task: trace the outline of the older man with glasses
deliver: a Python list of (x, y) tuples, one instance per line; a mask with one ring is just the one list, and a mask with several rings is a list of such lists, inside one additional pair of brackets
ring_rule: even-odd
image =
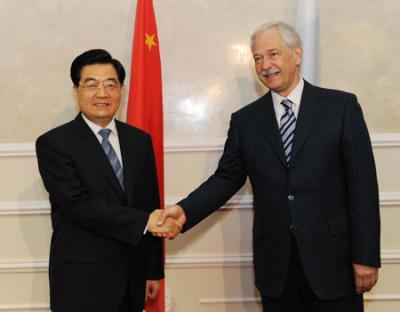
[(72, 63), (70, 72), (80, 111), (75, 119), (44, 134), (37, 139), (36, 146), (39, 169), (51, 203), (51, 214), (53, 229), (50, 252), (49, 272), (51, 309), (57, 312), (117, 311), (126, 312), (142, 312), (145, 298), (153, 299), (157, 294), (160, 279), (164, 277), (161, 240), (146, 232), (179, 232), (179, 224), (170, 219), (167, 226), (157, 227), (160, 204), (151, 138), (147, 133), (114, 119), (120, 105), (125, 72), (121, 63), (104, 50), (89, 50), (78, 56)]

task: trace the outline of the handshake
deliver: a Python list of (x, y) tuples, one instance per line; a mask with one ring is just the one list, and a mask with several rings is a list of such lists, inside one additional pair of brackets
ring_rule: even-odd
[(186, 221), (186, 217), (183, 208), (178, 205), (174, 205), (163, 210), (161, 209), (154, 210), (150, 215), (147, 230), (155, 236), (172, 239), (176, 237), (182, 230), (183, 226)]

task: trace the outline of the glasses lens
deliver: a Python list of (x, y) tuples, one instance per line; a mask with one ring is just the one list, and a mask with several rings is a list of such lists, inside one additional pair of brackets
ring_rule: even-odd
[(106, 89), (112, 89), (110, 90), (117, 88), (119, 86), (118, 83), (112, 80), (107, 80), (109, 81), (105, 81), (103, 84)]
[(118, 82), (114, 80), (107, 80), (100, 82), (95, 80), (92, 80), (88, 81), (84, 82), (86, 83), (81, 84), (82, 87), (89, 90), (96, 90), (101, 87), (102, 87), (107, 90), (114, 90), (120, 87), (120, 86)]

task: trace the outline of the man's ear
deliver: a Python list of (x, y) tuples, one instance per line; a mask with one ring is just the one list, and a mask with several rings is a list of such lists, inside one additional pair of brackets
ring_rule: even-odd
[(300, 66), (302, 61), (303, 51), (301, 47), (296, 47), (294, 51), (296, 65)]
[(72, 90), (70, 91), (72, 91), (72, 95), (74, 100), (74, 103), (76, 103), (76, 107), (79, 111), (80, 107), (79, 109), (78, 96), (78, 87), (74, 86), (73, 86)]

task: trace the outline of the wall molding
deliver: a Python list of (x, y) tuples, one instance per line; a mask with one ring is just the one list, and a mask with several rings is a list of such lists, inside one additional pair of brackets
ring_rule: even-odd
[[(193, 152), (222, 152), (225, 142), (225, 138), (213, 138), (215, 139), (199, 140), (169, 140), (165, 142), (164, 149), (165, 153), (170, 153)], [(399, 136), (400, 138), (400, 133)]]
[(6, 201), (0, 202), (0, 216), (5, 215), (45, 215), (50, 214), (50, 204), (48, 200), (38, 200), (36, 201)]
[(400, 133), (372, 133), (371, 136), (372, 147), (400, 147)]
[(43, 310), (50, 311), (50, 305), (47, 303), (38, 303), (36, 304), (1, 304), (0, 307), (0, 311), (39, 311)]
[(0, 261), (0, 274), (5, 274), (28, 273), (35, 273), (48, 272), (48, 259), (43, 259), (39, 260), (35, 260), (31, 261), (27, 260), (5, 261)]
[[(225, 138), (213, 138), (215, 139), (197, 140), (194, 142), (191, 140), (166, 140), (164, 149), (165, 153), (195, 152), (219, 152), (223, 150)], [(0, 143), (0, 157), (30, 157), (35, 156), (35, 146), (33, 142), (28, 142), (26, 143)], [(374, 148), (391, 147), (400, 147), (400, 133), (372, 133), (371, 138), (372, 144)]]
[[(188, 255), (166, 256), (165, 266), (167, 269), (196, 268), (207, 268), (248, 267), (253, 267), (252, 257), (252, 253), (243, 253), (239, 254), (198, 254)], [(48, 271), (48, 259), (42, 259), (38, 260), (20, 260), (0, 261), (0, 274), (31, 273), (39, 273)], [(400, 258), (400, 250), (399, 252), (399, 260)]]
[[(199, 298), (199, 304), (205, 305), (216, 304), (260, 304), (262, 300), (258, 297), (219, 297), (215, 298)], [(50, 307), (48, 303), (39, 303), (35, 304), (16, 304), (0, 305), (0, 311), (24, 311), (28, 310), (31, 311), (50, 310)], [(371, 302), (375, 302), (400, 301), (400, 294), (385, 294), (383, 295), (368, 295), (364, 297), (364, 301)]]
[[(217, 254), (201, 254), (179, 255), (167, 255), (165, 264), (166, 269), (199, 268), (253, 268), (253, 262), (252, 253), (219, 253)], [(42, 259), (38, 260), (18, 260), (0, 261), (0, 274), (29, 273), (39, 273), (48, 271), (48, 259)], [(400, 264), (400, 250), (386, 250), (381, 253), (382, 264)]]
[(383, 250), (385, 251), (381, 251), (381, 260), (382, 264), (400, 264), (400, 250)]
[[(217, 297), (215, 298), (199, 298), (199, 304), (203, 305), (220, 304), (257, 304), (261, 303), (261, 299), (258, 297)], [(31, 311), (50, 310), (50, 307), (48, 303), (39, 303), (35, 304), (4, 304), (0, 305), (0, 311), (24, 311), (28, 310)], [(381, 302), (396, 301), (400, 301), (400, 294), (384, 294), (382, 295), (367, 295), (364, 297), (364, 301), (371, 302)]]
[(194, 268), (223, 268), (238, 267), (242, 268), (247, 267), (253, 267), (253, 259), (251, 253), (239, 253), (235, 254), (198, 254), (186, 255), (166, 256), (166, 268), (169, 269)]
[[(252, 304), (261, 303), (261, 298), (257, 297), (218, 297), (216, 298), (200, 298), (198, 303), (207, 305), (212, 304)], [(400, 294), (386, 294), (382, 295), (364, 295), (364, 301), (400, 301)]]
[(34, 143), (0, 143), (0, 158), (3, 157), (21, 157), (34, 156), (36, 155), (35, 151), (35, 147)]
[(220, 297), (221, 298), (216, 297), (214, 298), (200, 298), (199, 300), (199, 304), (242, 304), (261, 303), (261, 298), (257, 297), (226, 297), (228, 298)]
[[(0, 201), (0, 216), (13, 215), (45, 215), (50, 214), (50, 204), (48, 200), (38, 200), (34, 201)], [(252, 194), (248, 194), (246, 195), (238, 195), (234, 196), (221, 208), (222, 210), (241, 209), (252, 209), (253, 205)], [(381, 208), (387, 208), (400, 207), (400, 192), (380, 192), (380, 204)], [(171, 196), (165, 198), (165, 205), (172, 205), (182, 199), (182, 197), (175, 197)]]

